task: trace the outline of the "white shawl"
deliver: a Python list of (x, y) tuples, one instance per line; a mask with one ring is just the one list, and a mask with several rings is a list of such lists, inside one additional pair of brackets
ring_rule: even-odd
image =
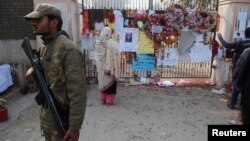
[(112, 31), (111, 30), (109, 27), (104, 27), (101, 32), (100, 36), (100, 40), (96, 42), (95, 47), (95, 48), (97, 55), (97, 62), (98, 82), (100, 91), (104, 91), (108, 88), (116, 81), (118, 81), (118, 79), (120, 75), (120, 53), (116, 42), (114, 42), (111, 38)]

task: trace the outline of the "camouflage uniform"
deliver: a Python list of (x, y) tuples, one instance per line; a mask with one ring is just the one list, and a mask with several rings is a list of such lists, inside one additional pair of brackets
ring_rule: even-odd
[[(74, 130), (80, 130), (82, 125), (85, 113), (86, 103), (87, 98), (86, 95), (86, 86), (85, 82), (83, 58), (82, 54), (80, 50), (74, 43), (59, 32), (58, 32), (48, 37), (42, 38), (43, 44), (40, 50), (41, 64), (44, 72), (45, 78), (50, 87), (52, 94), (59, 105), (64, 111), (64, 112), (69, 114), (69, 129)], [(60, 133), (50, 110), (46, 105), (42, 106), (40, 117), (41, 125), (42, 129), (43, 128), (46, 141), (58, 141), (63, 140), (63, 136)], [(45, 4), (41, 4), (32, 12), (26, 15), (25, 18), (27, 20), (37, 19), (43, 16), (48, 15), (53, 15), (61, 18), (61, 13), (59, 9), (51, 5)]]
[[(43, 38), (44, 43), (40, 50), (41, 62), (44, 71), (45, 77), (49, 85), (53, 95), (61, 107), (67, 112), (69, 112), (69, 129), (76, 130), (80, 130), (83, 120), (85, 111), (86, 103), (86, 90), (85, 79), (83, 70), (83, 58), (81, 53), (79, 49), (72, 42), (59, 32), (51, 37), (45, 39)], [(53, 134), (50, 135), (61, 135), (55, 132), (57, 131), (57, 126), (52, 115), (49, 108), (43, 105), (40, 117), (41, 121), (41, 126), (44, 130), (45, 136), (49, 129)]]

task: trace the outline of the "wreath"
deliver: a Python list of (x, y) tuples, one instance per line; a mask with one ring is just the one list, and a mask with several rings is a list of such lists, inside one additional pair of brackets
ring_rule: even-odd
[(165, 27), (167, 31), (170, 31), (169, 35), (171, 35), (173, 31), (177, 31), (178, 32), (183, 29), (187, 25), (188, 21), (188, 14), (189, 14), (187, 9), (178, 4), (173, 4), (164, 11)]
[[(163, 14), (155, 14), (148, 16), (148, 20), (146, 22), (145, 27), (146, 33), (148, 37), (156, 42), (160, 43), (162, 41), (166, 43), (168, 45), (172, 44), (177, 41), (179, 34), (180, 36), (179, 32), (187, 25), (188, 21), (187, 16), (188, 18), (188, 13), (187, 9), (186, 9), (180, 5), (176, 4), (173, 4), (173, 5), (169, 7), (165, 10)], [(163, 30), (162, 33), (152, 33), (151, 30), (153, 25), (159, 26), (163, 26)], [(173, 37), (174, 35), (174, 39)]]
[(216, 24), (217, 16), (216, 18), (217, 14), (216, 13), (207, 11), (203, 9), (199, 8), (197, 9), (190, 15), (188, 19), (189, 19), (189, 24), (192, 30), (196, 32), (201, 33), (209, 32), (215, 28)]
[(163, 28), (163, 32), (161, 33), (152, 33), (152, 26), (154, 25), (159, 26), (163, 26), (164, 28), (165, 22), (163, 18), (163, 15), (161, 14), (154, 14), (149, 16), (148, 15), (148, 20), (146, 22), (145, 27), (146, 35), (151, 39), (156, 42), (160, 42), (161, 41), (167, 37), (167, 33)]

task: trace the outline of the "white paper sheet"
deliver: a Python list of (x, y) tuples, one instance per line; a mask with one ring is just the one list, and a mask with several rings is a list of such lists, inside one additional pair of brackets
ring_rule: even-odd
[(165, 86), (165, 87), (174, 86), (176, 84), (170, 81), (164, 81), (162, 82), (157, 82), (157, 85), (162, 87)]
[(95, 24), (95, 30), (102, 30), (103, 26), (104, 28), (105, 26), (103, 22), (98, 23), (97, 21)]
[(247, 12), (238, 12), (238, 15), (237, 16), (239, 28), (237, 29), (240, 31), (244, 31), (246, 27), (247, 17)]
[(195, 41), (198, 42), (202, 42), (203, 40), (203, 34), (197, 33), (193, 31), (192, 32), (193, 36), (195, 37)]
[(180, 40), (178, 46), (178, 50), (180, 54), (181, 55), (182, 55), (186, 54), (188, 49), (192, 46), (195, 40), (195, 36), (193, 35), (191, 31), (182, 31), (181, 34)]
[(129, 22), (129, 20), (127, 18), (124, 23), (125, 26), (128, 26)]
[(93, 37), (93, 33), (89, 33), (88, 36), (82, 38), (81, 41), (81, 48), (84, 50), (93, 50), (94, 49), (94, 45), (95, 41)]
[(246, 28), (246, 20), (241, 20), (237, 21), (239, 22), (239, 31), (244, 31)]
[(191, 62), (194, 63), (198, 63), (211, 61), (212, 55), (211, 49), (210, 49), (208, 45), (197, 44), (191, 48), (190, 56), (191, 58)]
[(247, 12), (238, 12), (237, 19), (240, 20), (247, 20)]
[(153, 10), (149, 10), (148, 15), (149, 16), (155, 14), (155, 11)]
[(154, 33), (161, 33), (163, 30), (163, 26), (152, 25), (151, 32)]
[[(162, 66), (160, 65), (165, 66), (175, 66), (177, 64), (178, 56), (178, 52), (176, 48), (167, 48), (169, 49), (164, 49), (164, 55), (161, 50), (157, 59), (157, 66)], [(162, 54), (164, 57), (165, 58), (162, 58)]]
[(139, 29), (137, 28), (122, 28), (124, 29), (120, 30), (119, 35), (120, 33), (120, 51), (125, 52), (136, 52), (136, 51), (138, 47)]
[(124, 18), (120, 10), (114, 10), (113, 12), (115, 15), (115, 32), (117, 32), (122, 29), (123, 29)]

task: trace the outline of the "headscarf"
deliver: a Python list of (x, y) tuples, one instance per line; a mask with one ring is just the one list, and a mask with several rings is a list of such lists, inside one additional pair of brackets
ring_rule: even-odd
[(102, 42), (105, 46), (106, 47), (108, 40), (111, 39), (112, 35), (112, 31), (110, 27), (105, 27), (101, 30), (100, 37), (100, 42)]

